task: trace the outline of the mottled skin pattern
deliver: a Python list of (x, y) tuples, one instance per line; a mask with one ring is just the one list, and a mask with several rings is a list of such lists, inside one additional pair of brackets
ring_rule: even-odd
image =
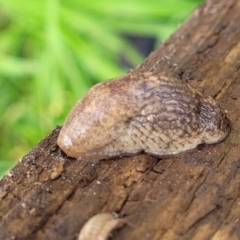
[(198, 145), (204, 143), (210, 144), (218, 142), (226, 137), (230, 129), (228, 120), (225, 113), (221, 111), (216, 101), (209, 97), (205, 97), (201, 94), (186, 84), (177, 79), (159, 74), (148, 72), (131, 75), (131, 74), (95, 85), (73, 108), (60, 132), (58, 140), (58, 144), (63, 151), (69, 156), (82, 159), (101, 159), (134, 154), (141, 152), (145, 152), (159, 157), (176, 154), (194, 148)]

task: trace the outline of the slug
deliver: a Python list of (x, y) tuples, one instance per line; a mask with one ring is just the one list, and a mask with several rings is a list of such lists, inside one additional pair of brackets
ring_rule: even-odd
[(61, 149), (70, 157), (87, 160), (92, 159), (97, 160), (136, 154), (142, 152), (159, 157), (177, 154), (184, 151), (193, 149), (200, 144), (212, 144), (223, 140), (227, 135), (230, 129), (230, 124), (225, 112), (222, 112), (217, 102), (210, 97), (205, 97), (200, 93), (185, 83), (175, 78), (150, 72), (129, 74), (122, 77), (100, 83), (91, 88), (87, 94), (80, 100), (76, 104), (67, 118), (60, 132), (57, 142)]
[(85, 223), (80, 232), (78, 238), (78, 240), (107, 240), (110, 235), (112, 231), (123, 226), (126, 222), (124, 220), (117, 217), (117, 214), (103, 213), (99, 213), (91, 218)]

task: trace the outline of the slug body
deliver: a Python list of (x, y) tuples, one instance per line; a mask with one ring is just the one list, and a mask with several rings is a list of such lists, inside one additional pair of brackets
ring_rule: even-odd
[(123, 226), (126, 222), (124, 220), (117, 217), (116, 214), (104, 213), (99, 213), (88, 220), (84, 225), (80, 232), (79, 237), (78, 235), (78, 240), (107, 240), (110, 235), (112, 231)]
[(136, 154), (140, 152), (144, 152), (156, 156), (164, 156), (171, 155), (195, 148), (197, 145), (205, 143), (210, 144), (218, 142), (226, 137), (230, 129), (228, 120), (225, 113), (221, 111), (216, 101), (209, 97), (205, 97), (185, 83), (177, 79), (167, 77), (163, 75), (146, 72), (133, 75), (128, 75), (98, 84), (91, 88), (87, 94), (80, 100), (77, 103), (70, 113), (60, 132), (57, 142), (60, 147), (67, 155), (75, 158), (92, 159), (103, 159), (119, 156)]

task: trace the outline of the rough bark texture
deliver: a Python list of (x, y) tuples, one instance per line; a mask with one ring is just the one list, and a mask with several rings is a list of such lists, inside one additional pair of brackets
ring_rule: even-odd
[(240, 16), (240, 0), (213, 0), (194, 10), (188, 21), (181, 25), (177, 31), (133, 71), (147, 71), (151, 69), (159, 72), (164, 71), (175, 76), (217, 99), (223, 109), (227, 109), (231, 123), (231, 134), (220, 144), (203, 146), (193, 151), (174, 157), (170, 157), (162, 160), (142, 154), (134, 157), (128, 157), (112, 160), (103, 160), (96, 163), (89, 161), (80, 161), (66, 157), (55, 144), (60, 128), (58, 127), (19, 162), (0, 182), (0, 239), (58, 239), (71, 240), (76, 239), (81, 228), (88, 218), (100, 212), (116, 212), (125, 217), (127, 224), (113, 234), (113, 240), (156, 239), (171, 240), (175, 239), (214, 240), (240, 239), (240, 144), (239, 140), (240, 122)]

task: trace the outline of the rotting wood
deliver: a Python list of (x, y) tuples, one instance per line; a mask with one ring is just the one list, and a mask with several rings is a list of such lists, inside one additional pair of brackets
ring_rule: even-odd
[(193, 151), (162, 160), (142, 154), (134, 157), (127, 157), (120, 159), (101, 161), (94, 163), (90, 161), (79, 161), (66, 157), (55, 144), (60, 128), (58, 127), (21, 160), (0, 182), (0, 239), (65, 239), (76, 239), (81, 228), (87, 219), (100, 212), (117, 212), (120, 216), (124, 216), (129, 224), (115, 232), (112, 239), (116, 240), (151, 239), (155, 240), (192, 239), (197, 240), (210, 239), (215, 240), (240, 239), (239, 207), (240, 201), (240, 143), (239, 139), (240, 123), (240, 26), (240, 0), (211, 0), (201, 7), (194, 10), (190, 18), (166, 41), (139, 66), (132, 71), (163, 71), (173, 75), (197, 88), (202, 90), (205, 94), (217, 98), (222, 108), (227, 110), (231, 121), (232, 130), (226, 140), (219, 144), (203, 146)]

